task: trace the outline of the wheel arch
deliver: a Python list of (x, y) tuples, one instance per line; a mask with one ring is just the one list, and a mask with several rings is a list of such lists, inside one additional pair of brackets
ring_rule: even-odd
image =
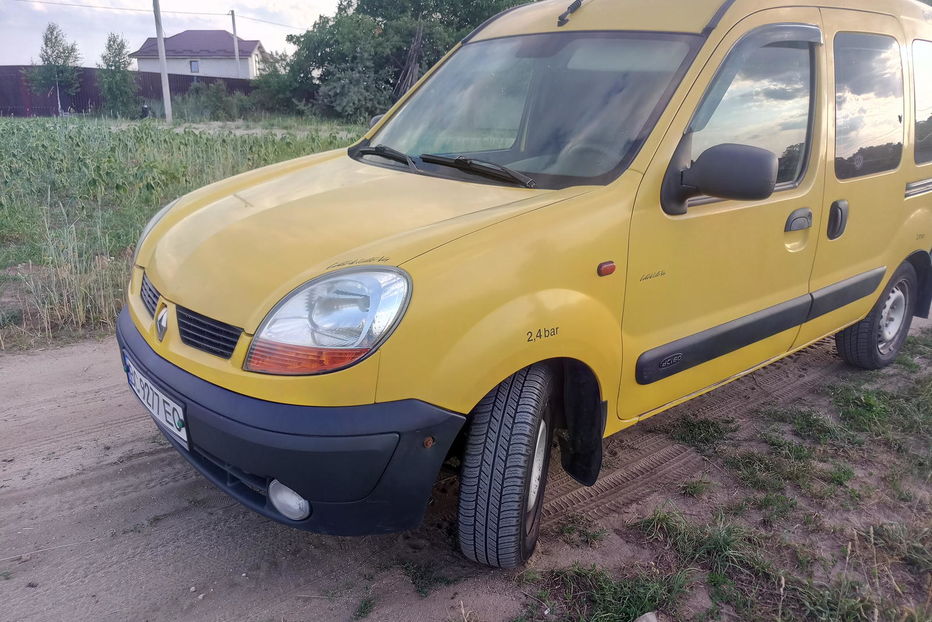
[(917, 273), (919, 285), (918, 299), (914, 313), (916, 317), (929, 318), (932, 310), (932, 256), (929, 252), (921, 251), (915, 252), (907, 258), (907, 261), (912, 264)]
[(582, 485), (589, 486), (594, 485), (602, 468), (602, 443), (607, 422), (607, 402), (603, 397), (596, 374), (588, 365), (576, 359), (554, 359), (554, 364), (561, 370), (562, 392), (559, 404), (560, 425), (557, 430), (557, 437), (561, 451), (561, 463), (565, 471)]
[[(503, 382), (509, 377), (535, 365), (544, 364), (549, 366), (555, 377), (555, 388), (552, 405), (556, 422), (555, 437), (560, 446), (562, 467), (573, 479), (586, 486), (591, 486), (596, 482), (602, 466), (602, 442), (607, 422), (607, 406), (597, 374), (589, 365), (578, 359), (567, 357), (557, 357), (539, 361), (518, 370), (500, 381)], [(460, 456), (464, 448), (470, 424), (468, 420), (450, 451), (451, 455)]]

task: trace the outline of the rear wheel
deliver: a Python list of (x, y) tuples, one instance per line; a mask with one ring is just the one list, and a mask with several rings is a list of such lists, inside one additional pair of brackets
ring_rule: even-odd
[(918, 277), (912, 263), (906, 262), (895, 273), (881, 297), (866, 319), (836, 334), (836, 345), (839, 353), (845, 361), (852, 365), (866, 369), (880, 369), (894, 362), (907, 338), (915, 309), (918, 286)]
[(513, 568), (522, 564), (532, 555), (537, 543), (553, 435), (552, 402), (553, 373), (547, 366), (539, 364), (517, 373), (497, 387), (473, 410), (461, 475), (459, 506), (459, 544), (464, 555), (477, 562), (501, 568)]

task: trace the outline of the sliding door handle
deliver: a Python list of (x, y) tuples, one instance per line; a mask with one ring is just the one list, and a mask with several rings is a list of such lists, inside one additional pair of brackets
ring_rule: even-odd
[(829, 240), (835, 240), (841, 237), (845, 232), (848, 223), (849, 215), (849, 204), (847, 200), (840, 200), (833, 203), (831, 207), (828, 222), (827, 236)]
[(791, 213), (786, 222), (784, 231), (787, 232), (801, 231), (811, 228), (813, 224), (813, 214), (811, 209), (807, 208), (800, 208)]

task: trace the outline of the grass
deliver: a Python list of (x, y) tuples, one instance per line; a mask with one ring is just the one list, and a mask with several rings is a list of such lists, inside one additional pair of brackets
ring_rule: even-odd
[(455, 580), (443, 574), (438, 564), (432, 563), (421, 563), (410, 561), (401, 563), (401, 569), (411, 582), (418, 594), (422, 597), (426, 597), (436, 588), (453, 584)]
[(658, 508), (650, 516), (634, 524), (650, 540), (663, 543), (678, 555), (680, 567), (700, 566), (706, 570), (710, 597), (716, 605), (728, 605), (738, 610), (741, 619), (763, 619), (764, 611), (769, 619), (788, 619), (863, 622), (887, 618), (888, 609), (874, 598), (862, 583), (849, 579), (846, 573), (840, 578), (824, 582), (801, 579), (779, 566), (779, 559), (791, 556), (793, 548), (726, 521), (722, 516), (707, 524), (692, 523), (676, 510)]
[[(677, 569), (694, 568), (713, 604), (693, 617), (694, 621), (724, 618), (858, 622), (879, 620), (932, 621), (932, 603), (928, 592), (932, 575), (932, 529), (927, 518), (929, 510), (928, 482), (932, 481), (932, 378), (932, 330), (909, 339), (906, 355), (918, 368), (903, 363), (883, 372), (852, 374), (825, 391), (830, 403), (820, 409), (802, 404), (766, 408), (742, 430), (740, 437), (728, 438), (734, 423), (682, 418), (669, 428), (671, 436), (707, 453), (715, 447), (711, 461), (725, 467), (729, 477), (718, 485), (729, 487), (732, 476), (751, 494), (737, 495), (717, 507), (696, 509), (693, 504), (682, 506), (701, 517), (711, 508), (713, 518), (688, 518), (671, 503), (634, 524), (647, 541), (658, 543), (668, 552), (660, 558)], [(863, 512), (852, 518), (851, 511), (868, 503), (881, 503), (888, 522), (863, 529)], [(705, 486), (694, 479), (681, 484), (683, 495), (702, 494)]]
[(685, 496), (693, 498), (699, 498), (703, 496), (712, 489), (713, 483), (708, 479), (704, 477), (700, 477), (700, 478), (689, 480), (680, 484), (680, 492)]
[(363, 128), (344, 130), (329, 125), (309, 126), (299, 133), (286, 132), (243, 135), (223, 130), (199, 131), (175, 129), (154, 121), (127, 123), (82, 119), (0, 119), (0, 177), (4, 185), (0, 197), (0, 271), (13, 265), (20, 268), (1, 272), (0, 300), (5, 290), (14, 292), (21, 302), (12, 309), (9, 303), (0, 308), (0, 347), (14, 340), (11, 335), (17, 328), (48, 338), (63, 330), (82, 332), (111, 327), (122, 297), (133, 247), (144, 224), (162, 205), (197, 188), (257, 167), (347, 145)]
[(670, 437), (679, 442), (691, 446), (701, 453), (709, 453), (730, 437), (737, 429), (736, 423), (731, 420), (723, 420), (699, 417), (695, 418), (683, 417), (674, 423), (669, 431)]
[(658, 541), (669, 545), (687, 564), (698, 563), (708, 564), (712, 572), (727, 576), (747, 571), (753, 574), (768, 569), (768, 564), (758, 551), (759, 544), (752, 533), (737, 525), (728, 522), (722, 517), (706, 525), (696, 525), (689, 522), (682, 514), (675, 510), (658, 508), (648, 517), (635, 523), (634, 527), (644, 533), (649, 541)]
[(847, 439), (846, 433), (833, 422), (824, 415), (811, 409), (791, 408), (769, 408), (761, 411), (761, 415), (778, 422), (790, 424), (795, 434), (802, 439), (821, 445), (832, 443), (844, 443)]
[(831, 469), (825, 472), (825, 477), (828, 482), (837, 486), (845, 486), (854, 478), (855, 474), (853, 470), (847, 465), (835, 463)]
[(371, 614), (375, 607), (375, 598), (368, 596), (361, 600), (353, 614), (353, 619), (358, 620), (365, 619)]
[(568, 544), (577, 546), (592, 547), (601, 542), (608, 534), (607, 530), (598, 527), (588, 518), (578, 515), (570, 515), (563, 520), (559, 526), (558, 531), (562, 539)]
[(885, 439), (895, 446), (902, 434), (919, 435), (929, 435), (932, 431), (932, 377), (920, 377), (904, 390), (893, 393), (879, 389), (868, 389), (853, 383), (841, 384), (831, 388), (829, 392), (843, 422), (850, 427), (871, 437)]
[(870, 539), (871, 543), (881, 549), (894, 560), (912, 566), (916, 571), (926, 574), (932, 573), (932, 528), (894, 523), (888, 523), (875, 526), (868, 531), (859, 532), (862, 539)]
[(782, 492), (788, 483), (803, 485), (809, 481), (814, 471), (812, 463), (807, 460), (794, 460), (771, 454), (766, 454), (751, 450), (743, 450), (726, 457), (726, 465), (731, 468), (742, 483), (755, 490), (769, 492)]
[(772, 450), (778, 456), (786, 459), (799, 461), (811, 459), (813, 455), (812, 449), (803, 444), (792, 441), (775, 432), (769, 431), (761, 434), (761, 438)]
[(923, 358), (928, 360), (932, 360), (932, 329), (926, 329), (919, 334), (911, 337), (905, 343), (901, 354), (914, 363), (916, 358)]
[(660, 610), (669, 612), (688, 591), (690, 576), (686, 569), (664, 574), (656, 570), (644, 571), (617, 578), (604, 569), (594, 566), (575, 564), (569, 568), (547, 572), (539, 584), (540, 589), (529, 608), (513, 622), (529, 622), (533, 620), (557, 620), (562, 622), (591, 621), (631, 621), (646, 613)]
[(783, 494), (775, 493), (771, 493), (755, 497), (751, 501), (751, 505), (764, 514), (764, 519), (765, 523), (772, 524), (789, 516), (797, 506), (796, 500)]

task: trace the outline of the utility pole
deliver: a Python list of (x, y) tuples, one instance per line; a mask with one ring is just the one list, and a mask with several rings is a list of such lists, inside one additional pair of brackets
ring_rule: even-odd
[(240, 58), (236, 22), (234, 10), (230, 10), (230, 15), (232, 20), (232, 24), (234, 52), (236, 67), (236, 77), (241, 79), (241, 73)]
[(167, 68), (167, 63), (163, 31), (162, 27), (159, 0), (153, 0), (153, 6), (157, 38), (157, 46), (159, 55), (163, 101), (166, 121), (171, 124), (173, 120), (172, 114), (171, 97)]

